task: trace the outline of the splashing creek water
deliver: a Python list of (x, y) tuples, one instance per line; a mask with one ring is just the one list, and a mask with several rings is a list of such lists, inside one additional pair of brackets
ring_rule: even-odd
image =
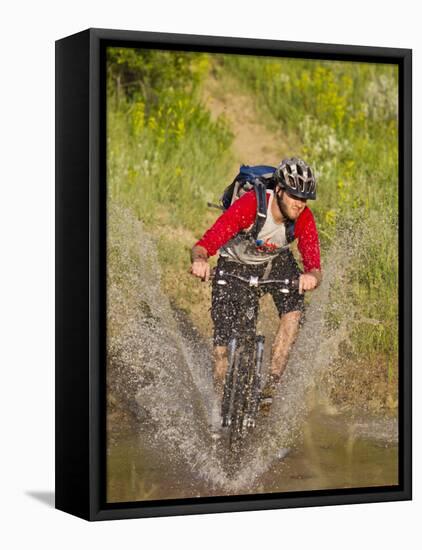
[[(323, 405), (320, 390), (316, 390), (317, 382), (338, 354), (340, 344), (347, 336), (347, 317), (329, 334), (323, 319), (331, 285), (338, 282), (346, 272), (352, 247), (329, 251), (328, 257), (335, 258), (335, 263), (326, 261), (323, 284), (312, 294), (302, 327), (268, 417), (259, 418), (256, 428), (248, 436), (240, 456), (234, 456), (213, 441), (211, 427), (216, 421), (216, 397), (213, 390), (211, 346), (172, 308), (167, 297), (160, 290), (160, 273), (154, 243), (137, 220), (125, 209), (115, 206), (110, 209), (108, 222), (107, 349), (108, 434), (107, 445), (107, 501), (114, 502), (297, 491), (316, 489), (394, 485), (398, 483), (397, 423), (395, 419), (377, 418), (340, 413), (329, 405)], [(269, 323), (263, 312), (258, 325), (267, 332), (266, 361), (268, 365), (273, 322)], [(129, 423), (117, 420), (110, 403), (129, 413), (137, 421)]]

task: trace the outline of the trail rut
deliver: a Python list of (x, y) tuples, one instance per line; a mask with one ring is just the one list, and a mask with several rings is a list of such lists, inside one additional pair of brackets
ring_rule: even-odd
[(297, 140), (290, 144), (282, 132), (274, 132), (264, 123), (263, 118), (257, 111), (251, 96), (240, 90), (235, 78), (225, 77), (224, 85), (211, 74), (204, 85), (202, 98), (211, 115), (215, 119), (222, 115), (226, 118), (234, 135), (232, 148), (234, 159), (234, 172), (238, 169), (239, 164), (262, 164), (277, 165), (283, 158), (297, 153)]

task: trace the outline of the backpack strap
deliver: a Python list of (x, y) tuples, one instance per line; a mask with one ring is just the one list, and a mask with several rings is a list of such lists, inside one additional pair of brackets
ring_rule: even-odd
[(295, 239), (295, 234), (294, 236), (295, 228), (295, 222), (291, 220), (288, 220), (285, 224), (285, 230), (287, 242), (290, 243)]
[[(267, 207), (266, 192), (269, 187), (264, 184), (258, 177), (254, 181), (254, 188), (257, 199), (257, 215), (253, 227), (249, 232), (250, 238), (256, 241), (260, 232), (264, 225), (267, 218)], [(285, 230), (287, 243), (293, 242), (295, 238), (295, 221), (289, 220), (285, 222)]]
[(266, 186), (259, 178), (255, 178), (254, 182), (254, 188), (257, 200), (257, 213), (255, 221), (250, 233), (251, 238), (255, 240), (257, 239), (258, 235), (265, 223), (267, 216)]

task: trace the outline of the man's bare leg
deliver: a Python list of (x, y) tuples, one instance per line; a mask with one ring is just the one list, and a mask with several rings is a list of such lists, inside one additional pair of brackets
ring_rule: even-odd
[(286, 367), (291, 349), (296, 339), (299, 328), (299, 323), (301, 315), (301, 311), (293, 311), (281, 316), (279, 326), (272, 348), (272, 360), (268, 379), (262, 393), (263, 399), (261, 408), (265, 410), (271, 403), (271, 399), (277, 385)]
[(225, 378), (228, 366), (228, 355), (226, 346), (214, 346), (214, 385), (215, 391), (218, 397), (222, 400)]
[(293, 311), (281, 316), (278, 331), (275, 337), (272, 349), (272, 360), (270, 374), (276, 378), (280, 379), (286, 367), (289, 355), (298, 333), (301, 315), (301, 311)]

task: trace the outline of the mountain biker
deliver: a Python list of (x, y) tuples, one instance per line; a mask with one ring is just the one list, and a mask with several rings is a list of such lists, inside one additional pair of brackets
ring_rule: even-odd
[[(268, 410), (275, 390), (285, 369), (290, 351), (297, 335), (304, 302), (303, 292), (315, 289), (321, 282), (320, 252), (318, 235), (313, 215), (306, 202), (316, 198), (316, 182), (311, 168), (300, 158), (283, 159), (274, 173), (274, 190), (266, 190), (267, 206), (267, 218), (256, 239), (252, 241), (248, 234), (257, 216), (257, 199), (254, 191), (249, 191), (235, 201), (216, 221), (193, 247), (191, 253), (191, 274), (206, 281), (210, 278), (210, 268), (208, 258), (220, 251), (216, 269), (246, 277), (255, 276), (262, 278), (299, 279), (299, 289), (286, 295), (269, 288), (262, 292), (271, 293), (279, 314), (279, 324), (273, 345), (270, 372), (262, 394), (261, 409)], [(236, 278), (227, 279), (226, 285), (218, 285), (213, 278), (211, 315), (214, 325), (214, 381), (217, 392), (221, 397), (228, 365), (227, 356), (227, 345), (233, 333), (245, 315), (253, 329), (257, 321), (259, 306), (259, 295)], [(290, 248), (290, 241), (296, 239), (303, 264), (304, 274), (299, 269)]]

